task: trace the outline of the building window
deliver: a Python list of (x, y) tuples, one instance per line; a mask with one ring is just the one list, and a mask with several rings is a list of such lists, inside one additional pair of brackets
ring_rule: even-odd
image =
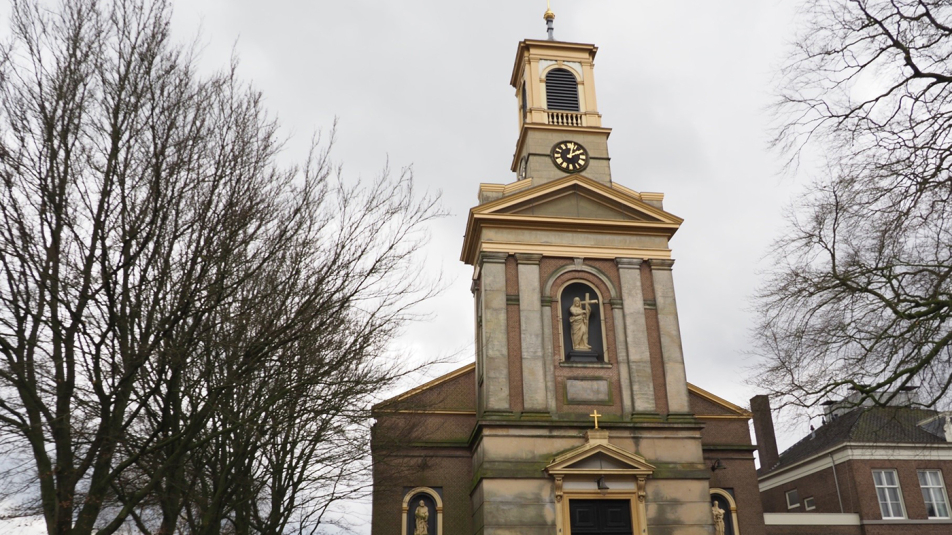
[(796, 488), (785, 493), (788, 510), (789, 509), (800, 507), (798, 492)]
[(919, 470), (918, 477), (923, 497), (927, 512), (929, 518), (950, 518), (947, 496), (943, 481), (941, 472), (938, 470)]
[(545, 76), (546, 106), (549, 110), (579, 111), (578, 83), (575, 77), (570, 71), (560, 68), (550, 70)]
[(894, 519), (905, 518), (904, 508), (903, 507), (900, 487), (896, 470), (873, 470), (873, 477), (882, 517), (884, 519)]
[(812, 497), (808, 497), (803, 500), (804, 509), (807, 511), (811, 511), (816, 509), (814, 497), (810, 496)]

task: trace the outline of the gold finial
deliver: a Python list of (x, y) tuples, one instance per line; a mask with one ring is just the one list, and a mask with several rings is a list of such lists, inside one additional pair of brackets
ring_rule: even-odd
[(594, 418), (595, 424), (595, 429), (599, 429), (598, 424), (598, 418), (603, 415), (597, 414), (597, 410), (594, 410), (592, 414), (588, 416)]
[(544, 19), (547, 20), (553, 20), (555, 19), (555, 15), (553, 11), (551, 9), (550, 0), (547, 0), (547, 9), (544, 15)]

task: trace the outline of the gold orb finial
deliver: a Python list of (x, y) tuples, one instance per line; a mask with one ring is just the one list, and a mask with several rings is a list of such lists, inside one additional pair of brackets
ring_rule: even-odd
[(551, 1), (547, 0), (547, 9), (544, 15), (544, 19), (547, 20), (553, 20), (555, 19), (555, 15), (553, 11), (552, 12), (550, 2)]

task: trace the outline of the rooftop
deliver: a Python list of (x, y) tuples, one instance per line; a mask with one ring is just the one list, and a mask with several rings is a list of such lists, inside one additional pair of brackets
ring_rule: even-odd
[(942, 433), (928, 432), (921, 423), (937, 416), (937, 411), (924, 409), (897, 407), (859, 407), (837, 416), (812, 432), (780, 454), (778, 463), (772, 467), (762, 467), (757, 474), (762, 476), (785, 468), (842, 444), (849, 443), (916, 444), (949, 444)]

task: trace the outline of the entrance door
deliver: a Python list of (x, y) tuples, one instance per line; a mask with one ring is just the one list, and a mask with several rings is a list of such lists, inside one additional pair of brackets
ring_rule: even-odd
[(631, 520), (630, 500), (577, 500), (573, 499), (569, 501), (571, 535), (633, 535)]

